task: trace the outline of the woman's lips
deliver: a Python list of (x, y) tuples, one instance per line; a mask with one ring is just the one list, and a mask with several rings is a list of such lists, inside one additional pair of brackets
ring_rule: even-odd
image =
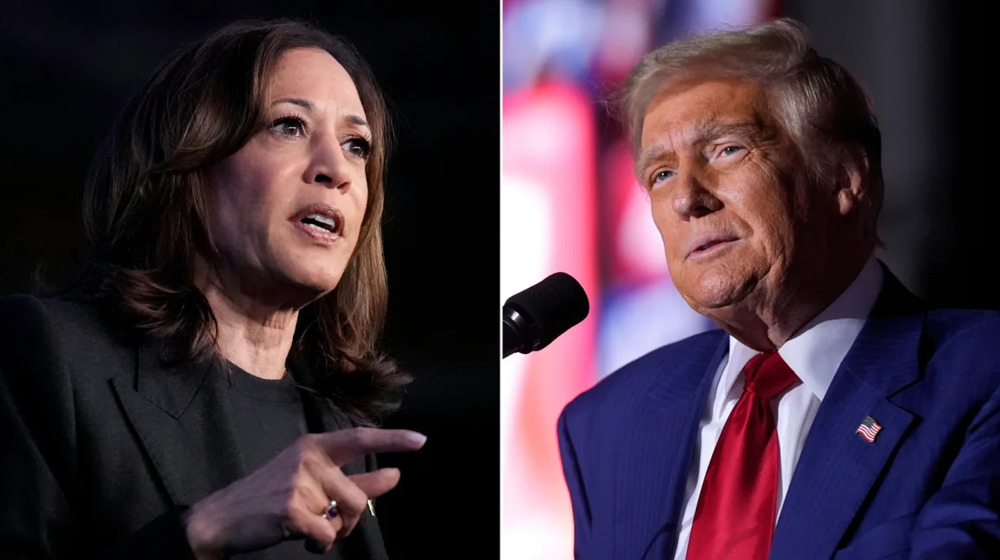
[(341, 238), (340, 234), (316, 227), (301, 221), (293, 220), (294, 226), (300, 231), (307, 235), (316, 242), (326, 245), (332, 244)]
[(320, 204), (311, 204), (300, 209), (290, 220), (298, 230), (308, 235), (312, 240), (325, 245), (331, 244), (342, 238), (342, 234), (345, 227), (345, 218), (339, 210), (328, 205), (319, 203)]

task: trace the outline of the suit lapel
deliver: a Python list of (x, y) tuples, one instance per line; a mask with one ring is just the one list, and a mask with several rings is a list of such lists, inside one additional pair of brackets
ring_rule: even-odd
[(229, 402), (225, 393), (227, 381), (217, 360), (206, 361), (189, 367), (171, 367), (160, 359), (157, 347), (147, 346), (138, 349), (135, 376), (123, 376), (113, 379), (112, 384), (124, 410), (147, 452), (155, 471), (174, 505), (189, 505), (246, 474), (245, 465), (236, 443)]
[[(692, 453), (702, 410), (719, 364), (726, 352), (728, 338), (721, 334), (702, 352), (711, 353), (708, 368), (687, 368), (675, 375), (661, 375), (661, 380), (634, 409), (633, 415), (624, 422), (628, 433), (618, 441), (615, 475), (614, 502), (616, 524), (614, 553), (616, 558), (665, 558), (673, 554)], [(676, 364), (663, 364), (664, 372), (674, 368)]]
[[(924, 316), (915, 300), (892, 275), (885, 271), (883, 290), (872, 313), (834, 378), (814, 421), (799, 459), (778, 520), (770, 555), (772, 559), (822, 558), (832, 557), (838, 544), (861, 509), (875, 482), (905, 435), (914, 419), (912, 414), (891, 402), (890, 397), (919, 378), (918, 350)], [(883, 427), (871, 444), (855, 432), (866, 416), (871, 416)]]

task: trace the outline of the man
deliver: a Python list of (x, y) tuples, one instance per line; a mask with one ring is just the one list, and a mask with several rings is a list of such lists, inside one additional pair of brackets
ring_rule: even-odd
[(637, 176), (647, 192), (674, 284), (690, 306), (722, 327), (653, 351), (620, 369), (566, 405), (558, 424), (561, 455), (573, 506), (576, 558), (591, 560), (661, 559), (981, 558), (1000, 550), (1000, 314), (988, 311), (929, 310), (873, 256), (879, 244), (876, 223), (883, 196), (879, 129), (863, 89), (842, 66), (815, 53), (801, 25), (788, 19), (684, 40), (649, 53), (634, 69), (619, 97), (620, 114), (630, 134)]

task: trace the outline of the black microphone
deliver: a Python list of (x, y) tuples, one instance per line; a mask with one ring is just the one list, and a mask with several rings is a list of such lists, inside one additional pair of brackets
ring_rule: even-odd
[(562, 272), (556, 272), (538, 283), (510, 297), (503, 306), (503, 359), (515, 352), (526, 354), (543, 348), (571, 327), (581, 322), (589, 314), (589, 301), (583, 287), (571, 276)]

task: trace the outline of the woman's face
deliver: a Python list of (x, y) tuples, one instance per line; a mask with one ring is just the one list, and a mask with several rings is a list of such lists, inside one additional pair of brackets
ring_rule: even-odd
[(207, 225), (219, 255), (213, 264), (224, 291), (238, 290), (242, 294), (262, 300), (313, 299), (335, 289), (356, 246), (367, 203), (368, 190), (365, 169), (371, 146), (371, 132), (355, 85), (345, 69), (326, 51), (315, 48), (293, 48), (282, 54), (270, 79), (264, 109), (267, 127), (253, 136), (240, 150), (212, 168), (209, 174), (209, 220)]

